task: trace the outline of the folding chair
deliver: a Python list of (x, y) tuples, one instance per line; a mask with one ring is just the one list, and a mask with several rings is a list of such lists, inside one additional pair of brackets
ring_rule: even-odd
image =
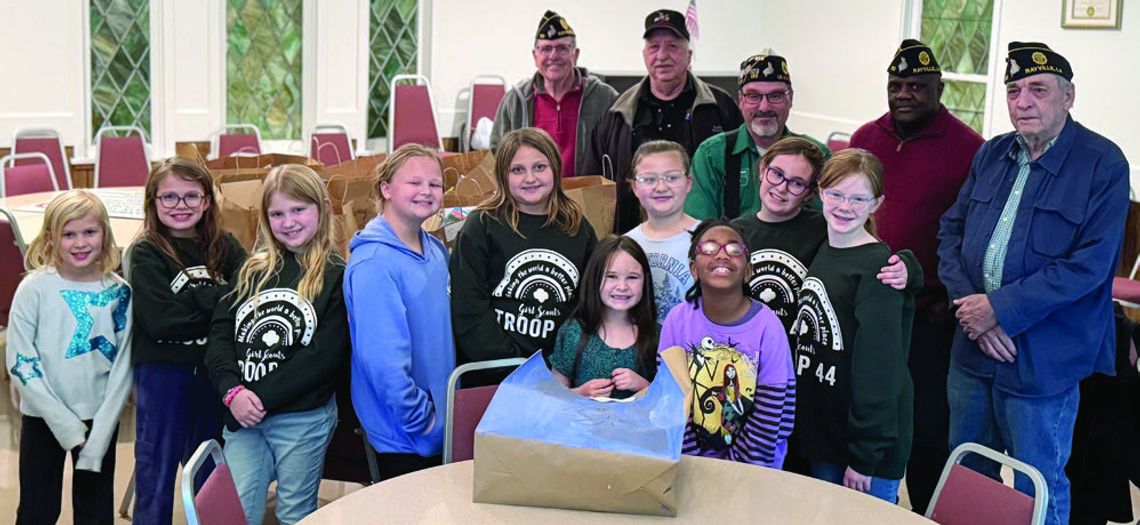
[[(109, 126), (100, 129), (96, 135), (96, 155), (94, 175), (94, 188), (108, 187), (145, 186), (151, 167), (144, 139), (144, 132), (136, 126)], [(113, 133), (129, 133), (125, 136), (109, 136)]]
[[(60, 136), (54, 129), (42, 128), (44, 129), (19, 129), (14, 133), (12, 153), (18, 154), (27, 153), (42, 153), (51, 161), (52, 169), (57, 181), (58, 189), (68, 190), (72, 189), (71, 176), (66, 152)], [(18, 166), (23, 162), (17, 162)]]
[(388, 152), (390, 153), (400, 146), (410, 143), (419, 144), (443, 151), (443, 147), (436, 123), (434, 104), (432, 100), (429, 81), (424, 75), (409, 75), (401, 74), (392, 78), (390, 85), (391, 102), (389, 108), (389, 128)]
[[(216, 152), (215, 158), (220, 158), (238, 155), (243, 156), (256, 156), (261, 154), (261, 140), (259, 127), (251, 124), (227, 124), (213, 135), (211, 145), (211, 152)], [(241, 133), (233, 133), (236, 131), (245, 131)]]
[(0, 209), (0, 326), (8, 327), (8, 320), (15, 291), (19, 284), (25, 271), (23, 259), (22, 239), (16, 222), (7, 210)]
[(14, 196), (32, 193), (58, 191), (59, 187), (49, 158), (41, 153), (24, 153), (8, 155), (0, 159), (0, 197)]
[(851, 133), (838, 132), (833, 132), (828, 136), (827, 143), (827, 147), (834, 153), (850, 147), (850, 143)]
[[(507, 82), (502, 76), (494, 75), (479, 75), (472, 80), (469, 91), (467, 114), (468, 116), (466, 130), (461, 136), (463, 152), (470, 151), (471, 140), (480, 119), (487, 118), (493, 121), (497, 112), (501, 100), (505, 94)], [(491, 80), (495, 83), (480, 82), (480, 81)]]
[(461, 376), (469, 372), (506, 367), (516, 367), (526, 362), (526, 358), (508, 358), (463, 364), (450, 373), (447, 386), (447, 403), (445, 415), (445, 431), (442, 464), (458, 461), (473, 459), (475, 430), (499, 385), (492, 385), (461, 389), (457, 388)]
[[(942, 525), (1038, 525), (1044, 523), (1044, 512), (1047, 507), (1049, 497), (1047, 485), (1041, 473), (1030, 465), (976, 443), (963, 443), (952, 452), (933, 494), (926, 517)], [(987, 476), (970, 469), (959, 463), (969, 453), (979, 454), (1028, 477), (1033, 482), (1035, 497), (1031, 497)]]
[(337, 123), (330, 124), (318, 124), (310, 134), (310, 157), (326, 166), (330, 166), (355, 159), (355, 155), (352, 149), (350, 135), (348, 129), (345, 125)]
[[(215, 440), (208, 440), (201, 444), (182, 470), (182, 498), (188, 525), (225, 525), (246, 523), (246, 519), (236, 487), (220, 446)], [(207, 457), (212, 458), (215, 467), (196, 494), (194, 488), (199, 472), (205, 464)]]

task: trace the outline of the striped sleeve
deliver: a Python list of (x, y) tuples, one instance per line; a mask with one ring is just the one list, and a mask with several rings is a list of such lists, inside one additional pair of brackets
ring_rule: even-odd
[(760, 350), (758, 355), (756, 387), (753, 398), (753, 406), (730, 447), (729, 459), (775, 468), (782, 468), (787, 448), (787, 440), (794, 425), (795, 390), (796, 386), (790, 351), (787, 337), (783, 332), (781, 323), (770, 310), (764, 309), (760, 329)]

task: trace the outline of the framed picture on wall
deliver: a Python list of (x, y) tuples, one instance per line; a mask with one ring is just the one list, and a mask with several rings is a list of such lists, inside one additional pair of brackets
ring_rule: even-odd
[(1093, 29), (1121, 29), (1121, 10), (1122, 0), (1063, 0), (1062, 28)]

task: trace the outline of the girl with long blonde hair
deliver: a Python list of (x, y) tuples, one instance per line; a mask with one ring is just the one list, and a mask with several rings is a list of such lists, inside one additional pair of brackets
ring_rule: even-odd
[(222, 300), (212, 322), (206, 361), (217, 392), (226, 407), (225, 452), (249, 523), (262, 523), (269, 481), (277, 480), (277, 518), (280, 523), (295, 523), (316, 509), (317, 493), (324, 456), (338, 416), (334, 394), (349, 353), (347, 316), (342, 290), (345, 262), (334, 242), (329, 195), (317, 174), (303, 165), (284, 165), (273, 169), (265, 179), (259, 217), (259, 232), (255, 249), (239, 270), (234, 291)]

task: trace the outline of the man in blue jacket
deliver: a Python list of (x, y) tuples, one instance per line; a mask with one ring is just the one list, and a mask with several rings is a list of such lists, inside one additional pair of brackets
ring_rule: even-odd
[[(965, 442), (976, 442), (1009, 454), (1037, 468), (1044, 476), (1050, 490), (1046, 524), (1069, 523), (1069, 484), (1064, 469), (1070, 453), (1081, 379), (1095, 373), (1114, 375), (1114, 341), (1111, 282), (1121, 244), (1129, 197), (1129, 165), (1118, 146), (1074, 121), (1069, 114), (1075, 98), (1072, 68), (1066, 59), (1041, 43), (1010, 42), (1005, 75), (1008, 112), (1015, 131), (986, 141), (972, 161), (971, 173), (952, 208), (940, 219), (939, 275), (947, 287), (960, 327), (955, 335), (948, 384), (951, 448)], [(997, 465), (986, 462), (968, 465), (997, 479)], [(1018, 477), (1017, 488), (1031, 494), (1029, 481)]]

